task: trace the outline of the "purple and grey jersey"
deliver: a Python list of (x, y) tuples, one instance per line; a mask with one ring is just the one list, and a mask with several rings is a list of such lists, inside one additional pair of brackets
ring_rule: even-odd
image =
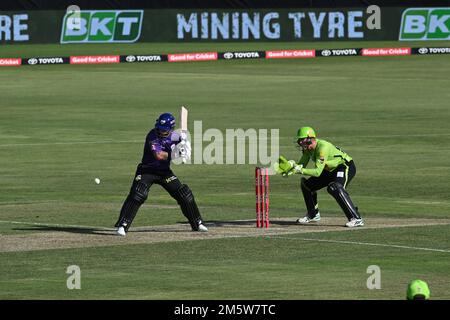
[[(142, 160), (141, 164), (138, 166), (144, 171), (155, 172), (159, 172), (170, 171), (170, 167), (172, 147), (180, 142), (180, 136), (178, 132), (174, 132), (170, 133), (168, 137), (159, 137), (157, 134), (155, 129), (153, 129), (147, 134), (146, 138)], [(156, 159), (155, 154), (162, 151), (166, 152), (170, 155), (167, 160), (160, 160)]]

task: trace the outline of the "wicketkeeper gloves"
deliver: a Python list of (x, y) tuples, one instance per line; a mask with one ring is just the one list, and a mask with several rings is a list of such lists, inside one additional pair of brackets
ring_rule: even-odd
[(278, 161), (274, 166), (275, 171), (285, 177), (294, 174), (302, 173), (303, 165), (299, 165), (293, 160), (287, 160), (284, 156), (280, 156)]

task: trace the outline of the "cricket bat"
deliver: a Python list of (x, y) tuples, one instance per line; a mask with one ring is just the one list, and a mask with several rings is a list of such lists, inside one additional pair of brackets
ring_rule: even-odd
[(181, 106), (181, 130), (182, 132), (187, 133), (188, 127), (187, 128), (188, 111), (184, 106)]
[[(181, 106), (181, 133), (182, 139), (187, 139), (187, 135), (188, 127), (187, 122), (188, 124), (188, 110), (183, 106)], [(182, 162), (185, 163), (186, 163), (186, 159), (183, 158)]]

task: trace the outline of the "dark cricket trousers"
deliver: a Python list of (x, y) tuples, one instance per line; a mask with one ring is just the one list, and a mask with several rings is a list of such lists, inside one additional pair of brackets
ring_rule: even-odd
[(182, 184), (176, 175), (174, 175), (172, 171), (165, 172), (160, 174), (146, 173), (141, 173), (137, 171), (133, 182), (132, 191), (134, 188), (134, 184), (140, 181), (146, 185), (148, 189), (154, 184), (161, 185), (173, 198), (177, 200), (177, 191), (181, 188)]
[(318, 177), (310, 177), (309, 179), (301, 178), (301, 187), (307, 209), (307, 214), (311, 219), (319, 212), (317, 200), (317, 191), (323, 188), (328, 186), (331, 182), (336, 182), (342, 185), (345, 189), (356, 174), (356, 167), (353, 160), (341, 165), (331, 172), (323, 170), (321, 175)]
[[(201, 224), (202, 220), (198, 207), (195, 201), (194, 196), (188, 186), (180, 182), (177, 176), (175, 176), (171, 170), (160, 172), (148, 171), (139, 167), (138, 168), (129, 195), (120, 213), (127, 211), (131, 213), (127, 223), (128, 228), (134, 218), (140, 205), (143, 204), (147, 197), (150, 189), (153, 184), (160, 184), (179, 204), (183, 214), (188, 220), (193, 230), (198, 231), (199, 224)], [(133, 199), (135, 199), (136, 189), (143, 194), (140, 202), (136, 203)], [(132, 210), (126, 210), (131, 207)]]
[(337, 167), (334, 171), (330, 172), (325, 170), (324, 169), (319, 177), (311, 177), (305, 181), (305, 185), (309, 188), (308, 189), (314, 192), (328, 186), (332, 182), (337, 182), (341, 184), (345, 189), (356, 174), (356, 167), (353, 160), (348, 162)]
[(180, 200), (179, 190), (183, 187), (181, 183), (171, 170), (160, 171), (156, 172), (156, 171), (143, 170), (141, 166), (138, 166), (130, 191), (122, 207), (119, 218), (115, 225), (117, 228), (120, 225), (126, 225), (128, 229), (135, 217), (141, 205), (146, 201), (150, 188), (154, 184), (159, 184), (175, 199), (179, 202)]

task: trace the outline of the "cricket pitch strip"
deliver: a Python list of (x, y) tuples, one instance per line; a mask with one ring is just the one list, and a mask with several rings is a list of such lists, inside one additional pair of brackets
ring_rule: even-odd
[[(132, 227), (126, 237), (116, 236), (114, 228), (75, 227), (71, 226), (22, 223), (30, 228), (28, 229), (37, 232), (18, 235), (0, 235), (0, 252), (10, 252), (93, 247), (98, 247), (137, 244), (148, 244), (179, 241), (200, 240), (251, 237), (263, 237), (296, 234), (339, 231), (346, 232), (354, 230), (344, 227), (346, 220), (342, 217), (324, 217), (320, 222), (309, 225), (299, 225), (295, 223), (296, 218), (272, 218), (270, 222), (270, 228), (256, 228), (255, 220), (213, 221), (204, 223), (209, 229), (208, 233), (192, 232), (188, 224), (165, 225), (144, 227)], [(450, 219), (409, 219), (387, 218), (367, 218), (364, 227), (356, 228), (356, 230), (444, 225), (450, 225)]]

